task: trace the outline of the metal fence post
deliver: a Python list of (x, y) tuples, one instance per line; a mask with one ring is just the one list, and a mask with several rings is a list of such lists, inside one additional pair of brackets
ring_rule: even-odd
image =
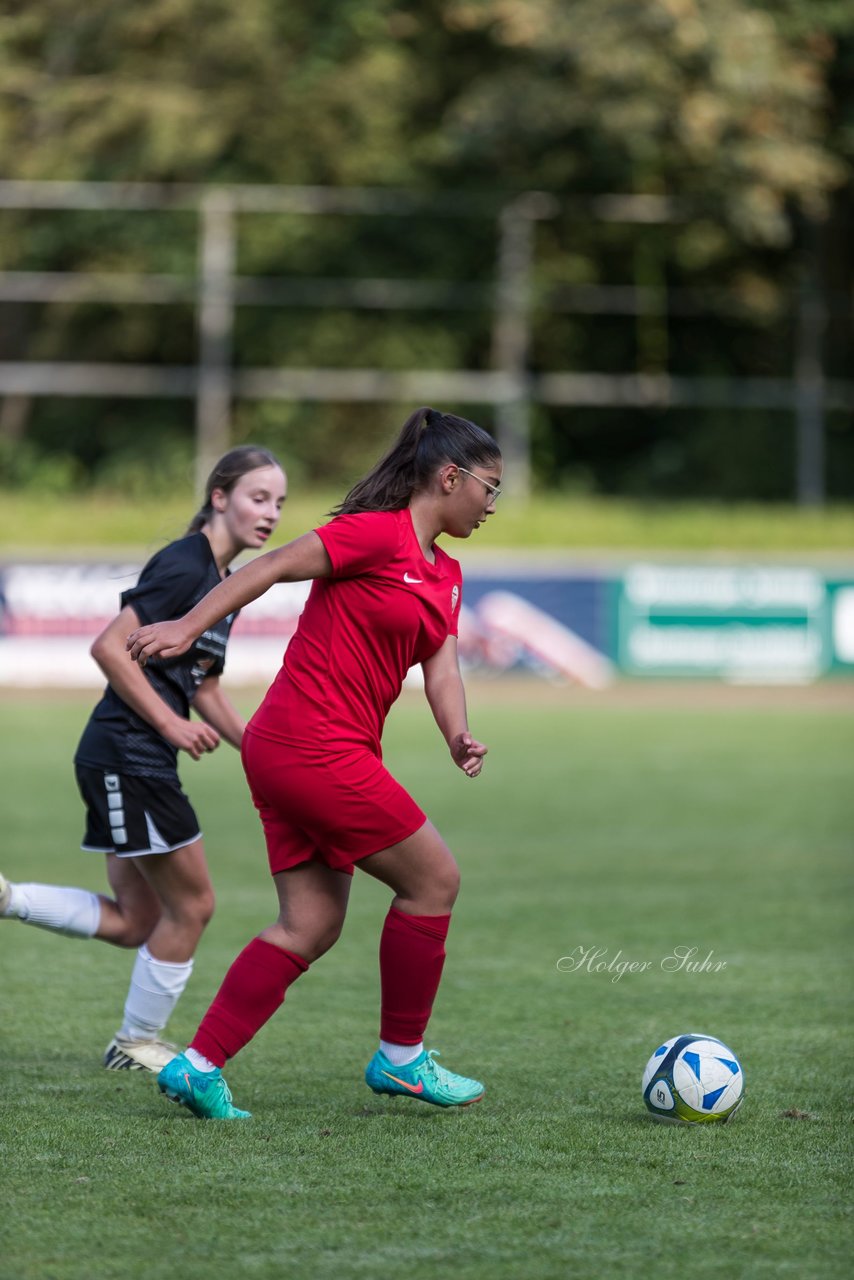
[(496, 405), (496, 429), (504, 460), (506, 477), (505, 488), (523, 498), (530, 493), (530, 406), (526, 375), (530, 342), (530, 278), (533, 247), (533, 221), (526, 198), (522, 197), (507, 205), (499, 215), (498, 266), (492, 346), (492, 364), (495, 369), (507, 377), (509, 397)]
[(201, 489), (216, 459), (229, 448), (231, 433), (232, 369), (232, 341), (234, 318), (235, 234), (233, 201), (227, 192), (212, 188), (202, 199), (200, 206), (199, 296), (198, 301), (198, 371), (196, 405), (196, 465), (197, 485)]
[(531, 379), (528, 366), (531, 336), (532, 268), (535, 222), (557, 215), (559, 204), (555, 197), (543, 192), (527, 192), (504, 207), (499, 216), (498, 271), (492, 345), (492, 363), (495, 370), (504, 375), (508, 392), (496, 403), (496, 427), (505, 463), (506, 489), (522, 497), (529, 497), (531, 485), (530, 413), (532, 397)]
[(825, 498), (825, 404), (826, 392), (823, 359), (823, 342), (827, 319), (825, 302), (821, 290), (817, 258), (817, 228), (811, 223), (807, 229), (806, 259), (798, 299), (796, 346), (794, 375), (795, 387), (796, 441), (796, 497), (800, 505), (823, 505)]

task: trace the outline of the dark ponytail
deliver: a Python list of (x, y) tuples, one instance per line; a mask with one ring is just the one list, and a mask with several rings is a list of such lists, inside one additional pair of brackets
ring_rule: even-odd
[(282, 467), (274, 454), (265, 448), (254, 445), (242, 445), (234, 448), (221, 457), (212, 470), (207, 480), (203, 505), (192, 519), (187, 530), (187, 535), (200, 531), (213, 516), (212, 493), (217, 488), (228, 494), (240, 478), (251, 471), (268, 466)]
[(438, 468), (451, 461), (461, 466), (488, 465), (500, 458), (500, 449), (490, 434), (471, 421), (427, 407), (417, 409), (406, 421), (395, 443), (363, 479), (358, 482), (331, 514), (336, 515), (373, 511), (399, 510), (408, 506), (413, 495), (427, 486)]

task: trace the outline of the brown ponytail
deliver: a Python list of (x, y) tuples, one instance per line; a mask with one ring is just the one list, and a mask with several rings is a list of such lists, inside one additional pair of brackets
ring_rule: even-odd
[(331, 514), (338, 515), (369, 511), (398, 510), (408, 506), (413, 494), (426, 487), (436, 470), (445, 463), (452, 462), (462, 466), (488, 465), (500, 457), (500, 449), (491, 435), (471, 421), (427, 407), (420, 407), (406, 420), (394, 445), (353, 488)]

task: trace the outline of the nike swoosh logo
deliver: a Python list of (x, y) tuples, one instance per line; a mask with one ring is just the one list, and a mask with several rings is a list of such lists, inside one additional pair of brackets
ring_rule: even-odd
[(383, 1074), (413, 1094), (419, 1094), (423, 1092), (424, 1088), (423, 1081), (419, 1081), (417, 1085), (413, 1085), (406, 1082), (388, 1072), (383, 1071)]
[(406, 572), (403, 577), (403, 581), (408, 584), (419, 584), (423, 582), (423, 580), (410, 576), (408, 572)]

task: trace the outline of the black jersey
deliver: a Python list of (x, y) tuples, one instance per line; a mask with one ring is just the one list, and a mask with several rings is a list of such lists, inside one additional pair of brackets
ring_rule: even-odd
[[(75, 763), (140, 776), (175, 778), (177, 770), (177, 750), (117, 695), (110, 685), (89, 719), (75, 754)], [(201, 531), (172, 543), (153, 556), (143, 569), (136, 586), (121, 594), (121, 605), (132, 605), (142, 624), (179, 619), (221, 581), (210, 543)], [(187, 719), (194, 696), (205, 677), (222, 674), (228, 636), (236, 614), (231, 615), (203, 633), (186, 653), (170, 660), (150, 659), (142, 669), (150, 684), (174, 712)]]

